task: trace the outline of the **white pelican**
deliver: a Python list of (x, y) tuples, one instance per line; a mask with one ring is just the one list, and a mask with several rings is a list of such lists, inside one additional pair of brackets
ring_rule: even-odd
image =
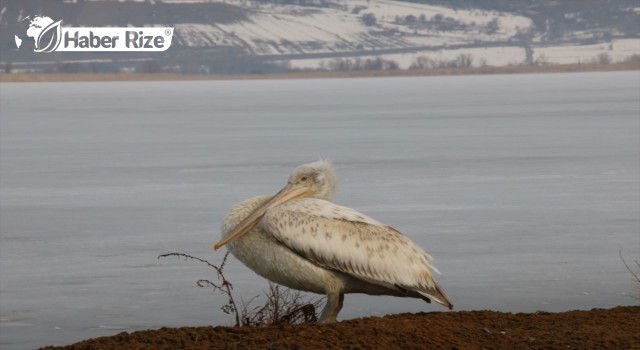
[(224, 220), (222, 227), (222, 240), (215, 245), (215, 250), (227, 244), (231, 253), (248, 267), (261, 276), (274, 282), (294, 289), (327, 295), (327, 303), (320, 316), (319, 322), (334, 322), (342, 306), (345, 293), (359, 293), (419, 298), (429, 302), (433, 300), (451, 309), (453, 305), (443, 290), (434, 279), (433, 272), (440, 273), (431, 263), (432, 259), (424, 250), (398, 231), (350, 208), (334, 204), (330, 200), (334, 197), (337, 181), (333, 165), (329, 161), (322, 160), (317, 162), (301, 165), (292, 172), (285, 187), (274, 196), (259, 196), (248, 199), (232, 207)]

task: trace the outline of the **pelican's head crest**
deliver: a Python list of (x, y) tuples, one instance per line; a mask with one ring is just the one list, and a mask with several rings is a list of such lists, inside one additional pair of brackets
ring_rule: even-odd
[(294, 169), (289, 178), (288, 183), (298, 185), (304, 185), (309, 188), (309, 197), (318, 198), (331, 201), (335, 195), (337, 187), (337, 178), (334, 165), (329, 160), (323, 159), (318, 161), (301, 165)]

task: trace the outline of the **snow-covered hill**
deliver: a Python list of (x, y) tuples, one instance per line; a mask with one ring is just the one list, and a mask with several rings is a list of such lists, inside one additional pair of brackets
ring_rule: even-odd
[(183, 23), (176, 26), (177, 34), (181, 43), (190, 46), (240, 45), (256, 55), (269, 55), (342, 52), (387, 49), (402, 49), (412, 47), (427, 47), (469, 45), (479, 41), (486, 42), (506, 41), (514, 37), (518, 32), (527, 30), (532, 24), (530, 19), (505, 13), (471, 10), (455, 10), (443, 7), (382, 0), (352, 0), (347, 2), (326, 2), (328, 7), (311, 7), (292, 5), (263, 4), (251, 1), (232, 1), (233, 5), (247, 8), (247, 20), (221, 24), (212, 23), (208, 25)]
[(533, 34), (535, 29), (531, 18), (504, 12), (470, 9), (455, 9), (439, 6), (384, 0), (329, 0), (299, 4), (279, 4), (245, 0), (228, 0), (222, 2), (245, 9), (246, 18), (228, 23), (183, 23), (176, 25), (177, 42), (185, 46), (208, 48), (227, 46), (240, 47), (248, 53), (274, 60), (287, 60), (292, 67), (315, 69), (338, 57), (349, 59), (385, 58), (397, 62), (400, 68), (407, 68), (421, 56), (428, 57), (435, 61), (453, 60), (460, 55), (470, 55), (473, 65), (502, 65), (523, 63), (526, 59), (525, 44), (534, 50), (530, 61), (541, 63), (574, 63), (594, 61), (605, 53), (611, 61), (621, 61), (634, 54), (640, 54), (640, 40), (634, 39), (617, 40), (609, 44), (542, 46)]
[(233, 4), (247, 9), (247, 20), (221, 24), (212, 23), (208, 25), (183, 23), (176, 26), (177, 34), (183, 44), (190, 46), (240, 45), (257, 55), (347, 52), (357, 50), (398, 49), (413, 47), (469, 45), (479, 41), (506, 41), (515, 36), (519, 30), (527, 30), (532, 24), (530, 19), (505, 13), (470, 10), (454, 10), (443, 7), (382, 0), (372, 1), (355, 0), (347, 2), (330, 1), (328, 7), (310, 7), (294, 5), (263, 4), (252, 1), (234, 1)]
[[(627, 30), (601, 25), (593, 26), (577, 25), (585, 22), (585, 13), (575, 12), (580, 6), (570, 5), (562, 18), (569, 22), (557, 22), (558, 16), (540, 16), (540, 12), (518, 9), (516, 13), (506, 11), (510, 6), (493, 6), (504, 11), (466, 7), (453, 8), (453, 0), (433, 1), (441, 6), (389, 0), (98, 0), (33, 1), (4, 0), (0, 4), (0, 42), (4, 43), (0, 64), (32, 70), (35, 64), (49, 65), (49, 70), (79, 69), (140, 69), (140, 61), (155, 60), (154, 64), (142, 67), (143, 71), (157, 71), (161, 66), (187, 73), (213, 72), (227, 73), (280, 70), (290, 68), (310, 69), (329, 68), (337, 62), (359, 62), (383, 59), (394, 67), (407, 68), (418, 63), (426, 67), (450, 64), (459, 60), (465, 65), (490, 65), (497, 66), (526, 63), (549, 63), (614, 62), (626, 60), (633, 55), (640, 57), (640, 33), (635, 36), (633, 26), (621, 26)], [(34, 13), (45, 14), (70, 26), (172, 26), (176, 28), (172, 46), (165, 56), (76, 54), (68, 53), (54, 60), (43, 55), (35, 55), (28, 49), (9, 48), (26, 16)], [(640, 16), (640, 9), (617, 4), (616, 10), (626, 22)], [(65, 62), (83, 62), (83, 67), (64, 66)], [(86, 62), (104, 62), (103, 68), (97, 65), (86, 68)], [(553, 11), (552, 6), (536, 4), (544, 10)]]

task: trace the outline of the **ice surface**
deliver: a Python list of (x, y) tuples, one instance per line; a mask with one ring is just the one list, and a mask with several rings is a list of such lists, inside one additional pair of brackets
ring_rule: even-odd
[[(85, 338), (164, 326), (229, 325), (233, 320), (219, 310), (225, 298), (194, 285), (197, 279), (215, 277), (205, 266), (176, 259), (155, 259), (161, 253), (179, 251), (219, 262), (224, 253), (212, 251), (222, 216), (233, 203), (254, 195), (275, 193), (284, 183), (292, 167), (327, 156), (336, 162), (341, 180), (337, 202), (354, 208), (402, 231), (431, 253), (443, 274), (439, 278), (459, 310), (478, 309), (517, 311), (585, 309), (635, 303), (633, 282), (618, 257), (620, 248), (629, 260), (640, 256), (640, 74), (636, 72), (601, 73), (266, 81), (43, 83), (0, 83), (0, 346), (4, 349), (27, 349), (47, 344), (67, 344)], [(341, 315), (343, 319), (399, 312), (445, 310), (418, 300), (348, 295)], [(267, 283), (232, 258), (227, 273), (245, 300), (260, 294)]]

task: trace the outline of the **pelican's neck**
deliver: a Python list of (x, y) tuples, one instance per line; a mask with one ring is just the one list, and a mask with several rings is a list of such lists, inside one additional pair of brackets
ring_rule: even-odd
[(272, 197), (268, 196), (257, 196), (245, 200), (234, 205), (228, 212), (223, 220), (221, 237), (224, 238), (231, 234), (236, 227), (246, 218), (258, 208), (265, 203)]

